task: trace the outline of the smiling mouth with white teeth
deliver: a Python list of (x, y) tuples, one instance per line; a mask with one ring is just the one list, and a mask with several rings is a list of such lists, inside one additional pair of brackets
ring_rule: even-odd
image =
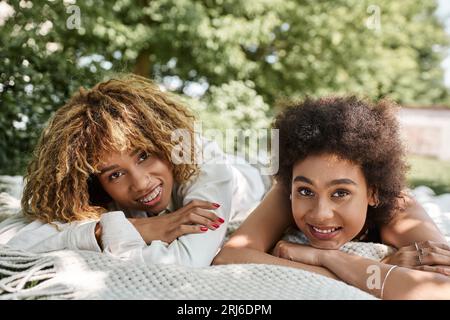
[(308, 224), (309, 229), (311, 234), (316, 238), (322, 240), (327, 240), (332, 238), (336, 236), (342, 228), (343, 227), (318, 227)]
[(153, 205), (160, 200), (162, 192), (162, 185), (160, 185), (155, 188), (148, 194), (142, 198), (141, 198), (137, 200), (138, 202), (147, 206), (149, 206)]

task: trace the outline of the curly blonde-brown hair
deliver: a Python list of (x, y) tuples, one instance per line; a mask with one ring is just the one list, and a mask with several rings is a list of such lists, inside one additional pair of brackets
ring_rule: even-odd
[(179, 183), (183, 183), (198, 172), (197, 164), (183, 163), (175, 165), (170, 162), (172, 149), (181, 142), (171, 140), (171, 133), (177, 129), (186, 129), (194, 140), (194, 117), (185, 107), (169, 94), (160, 90), (157, 85), (147, 79), (133, 75), (125, 75), (98, 84), (88, 90), (81, 88), (64, 106), (57, 110), (42, 133), (27, 169), (24, 191), (21, 203), (24, 215), (48, 223), (53, 221), (68, 222), (97, 218), (106, 211), (106, 205), (92, 200), (99, 197), (94, 194), (103, 190), (92, 190), (91, 183), (99, 171), (98, 166), (102, 156), (109, 153), (140, 149), (155, 154), (170, 164), (174, 180)]

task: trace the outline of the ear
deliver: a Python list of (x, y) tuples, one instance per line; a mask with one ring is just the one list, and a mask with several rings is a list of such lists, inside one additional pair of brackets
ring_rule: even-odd
[(368, 191), (368, 202), (369, 206), (375, 207), (378, 206), (379, 202), (378, 194), (377, 190), (373, 188), (369, 188)]

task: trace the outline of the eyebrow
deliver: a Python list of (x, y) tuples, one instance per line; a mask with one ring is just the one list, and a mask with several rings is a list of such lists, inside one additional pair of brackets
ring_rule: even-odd
[(114, 165), (101, 169), (99, 175), (101, 175), (107, 172), (119, 167), (118, 165)]
[[(331, 181), (326, 185), (329, 186), (338, 185), (342, 184), (346, 184), (357, 185), (353, 180), (346, 178), (342, 178), (344, 179), (336, 179)], [(311, 185), (315, 185), (314, 184), (311, 180), (306, 177), (302, 176), (297, 176), (293, 179), (293, 183), (298, 182), (304, 182)]]
[(129, 155), (132, 157), (137, 154), (140, 150), (141, 149), (136, 149)]
[[(118, 165), (114, 165), (101, 169), (99, 175), (101, 175), (105, 173), (106, 172), (110, 171), (119, 167)], [(129, 155), (132, 157), (136, 155), (140, 150), (141, 149), (136, 149)]]

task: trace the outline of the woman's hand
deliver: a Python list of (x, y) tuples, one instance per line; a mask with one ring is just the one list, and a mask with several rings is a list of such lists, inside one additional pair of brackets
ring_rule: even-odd
[(282, 240), (280, 240), (274, 248), (272, 252), (273, 255), (282, 258), (303, 263), (305, 264), (317, 266), (323, 266), (323, 258), (326, 253), (331, 250), (323, 250), (319, 249), (306, 245), (298, 244)]
[(383, 263), (391, 264), (421, 270), (441, 273), (446, 275), (450, 275), (450, 246), (445, 243), (430, 241), (425, 241), (423, 242), (417, 242), (411, 245), (403, 247), (391, 255), (382, 260)]
[(214, 231), (225, 221), (211, 211), (217, 209), (220, 205), (205, 201), (199, 200), (193, 200), (187, 205), (171, 213), (165, 215), (145, 218), (129, 219), (141, 235), (146, 243), (148, 244), (155, 240), (159, 240), (170, 243), (179, 237), (186, 234), (203, 233), (209, 229)]

